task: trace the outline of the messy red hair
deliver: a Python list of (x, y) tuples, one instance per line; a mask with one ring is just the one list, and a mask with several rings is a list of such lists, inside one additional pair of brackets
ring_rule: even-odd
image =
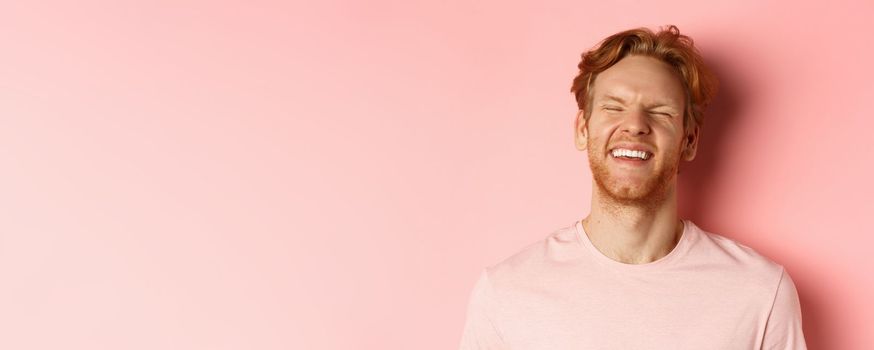
[(584, 110), (584, 116), (587, 120), (591, 112), (591, 87), (598, 74), (606, 70), (628, 55), (641, 55), (657, 58), (675, 68), (682, 78), (686, 96), (686, 106), (684, 116), (684, 127), (688, 132), (691, 127), (703, 125), (703, 112), (716, 94), (718, 82), (714, 74), (706, 67), (700, 54), (694, 46), (692, 38), (681, 34), (676, 26), (670, 25), (655, 33), (648, 28), (638, 28), (620, 32), (606, 38), (595, 48), (582, 54), (582, 59), (578, 65), (579, 73), (574, 79), (571, 89), (580, 110)]

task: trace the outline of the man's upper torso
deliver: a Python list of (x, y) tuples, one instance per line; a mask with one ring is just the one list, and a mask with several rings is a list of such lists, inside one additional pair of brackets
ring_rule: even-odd
[(704, 231), (688, 220), (684, 220), (684, 231), (678, 243), (668, 255), (650, 263), (633, 265), (615, 261), (603, 254), (592, 244), (579, 221), (570, 226), (560, 229), (501, 262), (484, 270), (471, 295), (461, 349), (796, 349), (806, 349), (801, 328), (800, 306), (794, 283), (783, 267), (760, 255), (750, 248), (722, 236)]

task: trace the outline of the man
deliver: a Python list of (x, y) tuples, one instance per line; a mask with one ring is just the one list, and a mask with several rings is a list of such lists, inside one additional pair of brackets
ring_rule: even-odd
[(670, 26), (656, 33), (644, 28), (620, 32), (603, 40), (597, 48), (583, 54), (572, 89), (579, 107), (575, 127), (576, 148), (586, 151), (594, 182), (590, 214), (495, 265), (485, 268), (472, 291), (460, 348), (464, 349), (806, 349), (801, 324), (800, 306), (795, 285), (785, 269), (750, 248), (722, 236), (704, 231), (689, 220), (678, 218), (676, 186), (680, 160), (691, 161), (696, 155), (704, 109), (716, 93), (716, 80), (704, 65), (691, 39)]

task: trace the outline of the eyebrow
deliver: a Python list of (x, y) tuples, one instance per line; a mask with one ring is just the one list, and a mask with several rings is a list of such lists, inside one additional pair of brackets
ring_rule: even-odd
[(623, 99), (617, 96), (611, 95), (604, 95), (603, 99), (608, 100), (613, 100), (623, 104), (626, 104), (626, 100)]

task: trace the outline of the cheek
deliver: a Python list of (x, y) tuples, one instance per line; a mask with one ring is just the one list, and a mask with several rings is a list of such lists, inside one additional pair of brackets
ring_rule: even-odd
[(600, 149), (604, 147), (606, 147), (606, 140), (608, 140), (608, 138), (601, 134), (594, 134), (590, 132), (588, 140), (588, 145), (590, 149)]
[(611, 125), (600, 123), (590, 123), (588, 126), (588, 131), (589, 139), (593, 141), (593, 143), (602, 143), (606, 140), (609, 140), (613, 131), (615, 130), (615, 127)]
[(681, 146), (685, 136), (682, 125), (666, 125), (661, 127), (658, 134), (662, 136), (662, 144), (672, 148)]

